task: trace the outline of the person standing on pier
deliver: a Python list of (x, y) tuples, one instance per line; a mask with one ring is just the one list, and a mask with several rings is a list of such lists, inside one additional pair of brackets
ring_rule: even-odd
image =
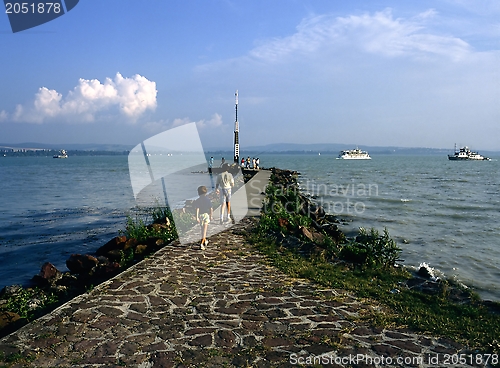
[(214, 165), (214, 160), (213, 156), (211, 157), (210, 158), (208, 167), (209, 169), (209, 173), (212, 173), (213, 163)]
[(196, 209), (196, 221), (200, 224), (201, 232), (201, 240), (200, 249), (203, 251), (208, 244), (208, 240), (206, 238), (208, 226), (213, 217), (213, 208), (210, 199), (206, 196), (207, 192), (207, 188), (205, 186), (201, 186), (197, 188), (199, 197), (193, 204)]
[[(232, 174), (228, 172), (229, 166), (227, 163), (222, 166), (223, 172), (218, 176), (216, 184), (216, 193), (218, 194), (220, 193), (221, 206), (220, 219), (220, 223), (229, 222), (231, 210), (230, 206), (231, 192), (232, 188), (234, 185), (234, 179)], [(224, 218), (224, 211), (227, 207), (227, 214)], [(221, 190), (218, 190), (220, 186)]]

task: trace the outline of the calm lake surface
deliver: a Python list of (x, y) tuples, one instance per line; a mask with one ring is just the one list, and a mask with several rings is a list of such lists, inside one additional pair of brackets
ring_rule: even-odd
[[(354, 234), (359, 227), (387, 229), (403, 250), (404, 265), (417, 267), (423, 261), (447, 277), (454, 278), (476, 289), (484, 299), (500, 300), (500, 210), (500, 164), (496, 158), (489, 162), (455, 162), (447, 160), (447, 156), (415, 156), (373, 155), (370, 161), (352, 161), (336, 160), (336, 154), (260, 154), (261, 166), (296, 170), (301, 173), (300, 182), (303, 191), (312, 195), (330, 212), (346, 220), (342, 228), (347, 234)], [(127, 156), (77, 156), (66, 159), (56, 159), (40, 157), (0, 157), (0, 287), (17, 283), (26, 284), (47, 260), (63, 271), (67, 270), (64, 262), (73, 253), (91, 253), (125, 228), (127, 215), (133, 215), (137, 209), (130, 182)], [(185, 191), (185, 198), (193, 198), (193, 188), (178, 188)]]

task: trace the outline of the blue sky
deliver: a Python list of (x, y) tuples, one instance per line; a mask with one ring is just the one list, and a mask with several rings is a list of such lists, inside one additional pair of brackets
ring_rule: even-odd
[(455, 143), (486, 150), (500, 150), (500, 2), (496, 0), (375, 1), (293, 0), (218, 0), (196, 1), (83, 0), (70, 12), (46, 24), (13, 35), (5, 13), (0, 18), (0, 143), (108, 143), (134, 145), (162, 131), (190, 122), (196, 122), (204, 147), (231, 147), (234, 118), (234, 92), (239, 89), (240, 140), (242, 147), (273, 143), (342, 143), (377, 146), (452, 148)]

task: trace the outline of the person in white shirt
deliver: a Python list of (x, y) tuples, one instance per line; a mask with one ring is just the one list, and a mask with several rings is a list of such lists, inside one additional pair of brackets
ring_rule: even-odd
[[(230, 214), (231, 212), (230, 207), (231, 191), (234, 184), (234, 179), (232, 174), (228, 172), (229, 166), (226, 162), (222, 167), (224, 171), (217, 177), (216, 188), (216, 193), (219, 194), (220, 192), (221, 206), (220, 220), (221, 224), (230, 221)], [(227, 207), (227, 213), (225, 217), (224, 212)]]

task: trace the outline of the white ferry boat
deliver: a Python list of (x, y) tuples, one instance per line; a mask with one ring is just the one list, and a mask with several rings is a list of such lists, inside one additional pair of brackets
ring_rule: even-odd
[(337, 159), (356, 160), (367, 160), (371, 159), (371, 158), (368, 153), (368, 152), (360, 150), (359, 148), (355, 148), (357, 149), (348, 150), (344, 150), (340, 152), (338, 157), (337, 158)]
[(60, 154), (54, 155), (53, 158), (68, 158), (68, 156), (66, 150), (60, 150)]
[(455, 147), (455, 151), (453, 155), (448, 155), (448, 159), (451, 160), (456, 160), (460, 161), (465, 160), (477, 160), (490, 161), (491, 159), (487, 157), (485, 157), (476, 152), (471, 151), (467, 146), (460, 148), (457, 152), (456, 145)]

